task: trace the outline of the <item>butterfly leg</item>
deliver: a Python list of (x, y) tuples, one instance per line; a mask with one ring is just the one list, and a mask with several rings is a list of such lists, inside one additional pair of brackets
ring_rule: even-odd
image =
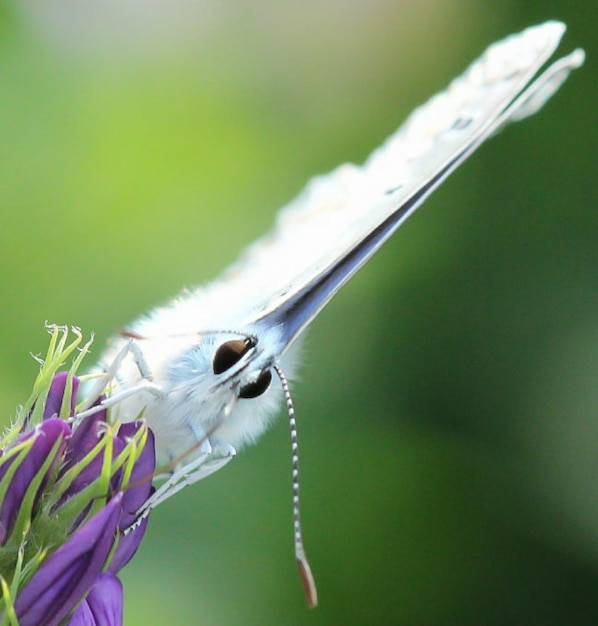
[(204, 438), (196, 454), (191, 461), (184, 464), (180, 463), (137, 512), (139, 519), (143, 519), (157, 506), (177, 493), (184, 488), (206, 477), (220, 469), (230, 461), (236, 454), (236, 450), (230, 445), (216, 437)]
[[(105, 371), (90, 387), (85, 401), (77, 414), (78, 420), (116, 405), (123, 400), (142, 391), (147, 391), (157, 398), (165, 396), (160, 387), (152, 382), (152, 374), (141, 349), (135, 340), (131, 339), (124, 344)], [(140, 375), (141, 380), (135, 385), (116, 393), (96, 404), (97, 401), (111, 382), (118, 379), (118, 372), (125, 358), (131, 355)]]

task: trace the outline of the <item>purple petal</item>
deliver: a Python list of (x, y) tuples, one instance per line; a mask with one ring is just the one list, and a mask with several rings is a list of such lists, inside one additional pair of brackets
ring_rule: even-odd
[(107, 421), (106, 409), (84, 419), (78, 424), (74, 430), (65, 455), (65, 471), (67, 470), (86, 456), (98, 442), (104, 431), (104, 425)]
[[(149, 428), (146, 443), (132, 471), (128, 488), (124, 491), (123, 508), (123, 513), (119, 526), (121, 530), (125, 530), (134, 523), (137, 518), (136, 513), (153, 492), (152, 481), (155, 468), (155, 445), (153, 432)], [(121, 424), (118, 434), (124, 441), (133, 437), (142, 425), (141, 421)]]
[[(46, 402), (44, 407), (43, 418), (45, 420), (60, 415), (60, 411), (66, 387), (68, 372), (59, 372), (53, 378)], [(74, 415), (76, 395), (79, 387), (79, 378), (73, 377), (72, 382), (71, 397), (70, 416)]]
[[(65, 460), (60, 471), (59, 478), (63, 475), (86, 456), (98, 443), (105, 431), (106, 411), (101, 411), (82, 420), (75, 429), (67, 445), (65, 453)], [(100, 451), (92, 461), (83, 469), (79, 472), (63, 495), (58, 505), (59, 507), (67, 500), (90, 484), (100, 475), (103, 465), (104, 458), (103, 451)]]
[(18, 593), (15, 608), (20, 626), (55, 626), (65, 619), (76, 605), (87, 593), (100, 574), (113, 545), (120, 515), (123, 494), (118, 493), (97, 514), (75, 533), (45, 561), (24, 588)]
[(119, 542), (109, 565), (108, 571), (116, 574), (129, 562), (136, 552), (144, 535), (148, 521), (147, 517), (138, 523), (138, 525), (120, 537)]
[(67, 626), (123, 626), (123, 591), (122, 584), (117, 577), (109, 573), (104, 573), (98, 577), (84, 601), (79, 605), (69, 622)]
[[(121, 466), (111, 477), (110, 481), (110, 485), (113, 492), (121, 491), (121, 487), (123, 471)], [(125, 448), (126, 444), (118, 435), (114, 436), (112, 445), (113, 447), (113, 460), (117, 458)], [(124, 497), (126, 500), (126, 495)]]
[(68, 626), (96, 626), (95, 619), (87, 602), (85, 598), (77, 608), (68, 623)]
[[(64, 420), (52, 418), (47, 420), (32, 430), (20, 436), (16, 441), (17, 444), (34, 436), (35, 441), (15, 472), (0, 507), (0, 530), (2, 534), (0, 538), (0, 543), (4, 543), (10, 534), (17, 517), (25, 495), (30, 484), (40, 472), (52, 449), (58, 440), (62, 440), (62, 445), (58, 446), (53, 460), (47, 469), (32, 503), (34, 508), (40, 496), (48, 477), (61, 457), (71, 432), (69, 425)], [(0, 468), (0, 480), (5, 475), (7, 470), (18, 457), (17, 455), (3, 464)]]

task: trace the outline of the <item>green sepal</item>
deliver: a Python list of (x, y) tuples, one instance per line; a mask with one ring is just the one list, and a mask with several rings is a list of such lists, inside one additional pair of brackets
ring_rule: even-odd
[(9, 588), (8, 583), (4, 577), (0, 575), (0, 586), (2, 590), (2, 597), (0, 600), (0, 609), (3, 609), (1, 626), (18, 626), (18, 619), (14, 607), (13, 598), (16, 599), (18, 590), (22, 583), (22, 579), (24, 556), (23, 544), (20, 545), (15, 565), (13, 577)]
[(62, 445), (64, 440), (62, 436), (57, 438), (49, 454), (42, 465), (29, 484), (24, 496), (12, 531), (14, 536), (18, 536), (24, 533), (30, 524), (33, 517), (36, 496), (43, 481), (51, 467), (52, 463), (56, 461), (56, 454)]

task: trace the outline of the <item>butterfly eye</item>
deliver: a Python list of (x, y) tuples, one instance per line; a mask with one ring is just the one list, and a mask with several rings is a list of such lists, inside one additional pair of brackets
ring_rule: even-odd
[(239, 395), (240, 398), (248, 399), (255, 398), (263, 394), (269, 387), (272, 380), (272, 374), (270, 370), (263, 370), (255, 382), (249, 384), (242, 388)]
[(251, 348), (255, 346), (255, 340), (248, 338), (245, 339), (231, 340), (224, 343), (216, 350), (213, 360), (213, 368), (214, 374), (221, 374), (237, 363)]

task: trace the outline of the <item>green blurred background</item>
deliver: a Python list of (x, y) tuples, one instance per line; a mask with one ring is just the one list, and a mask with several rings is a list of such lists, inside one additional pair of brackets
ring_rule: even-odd
[(589, 58), (542, 113), (495, 138), (458, 171), (318, 318), (305, 343), (302, 374), (293, 387), (300, 428), (304, 530), (322, 604), (313, 612), (305, 607), (292, 552), (289, 436), (284, 417), (265, 437), (215, 476), (188, 489), (154, 513), (141, 551), (124, 572), (127, 626), (162, 624), (405, 624), (409, 625), (598, 624), (598, 224), (596, 181), (598, 102), (596, 11), (595, 2), (474, 0), (290, 2), (136, 1), (76, 3), (54, 0), (0, 1), (0, 409), (6, 421), (25, 398), (37, 370), (30, 353), (43, 353), (48, 341), (43, 321), (74, 324), (97, 334), (96, 354), (112, 331), (183, 287), (206, 281), (235, 258), (240, 248), (268, 229), (276, 209), (295, 195), (309, 177), (347, 160), (360, 162), (419, 104), (444, 86), (493, 41), (533, 23), (559, 17), (570, 25), (562, 51), (583, 45)]

